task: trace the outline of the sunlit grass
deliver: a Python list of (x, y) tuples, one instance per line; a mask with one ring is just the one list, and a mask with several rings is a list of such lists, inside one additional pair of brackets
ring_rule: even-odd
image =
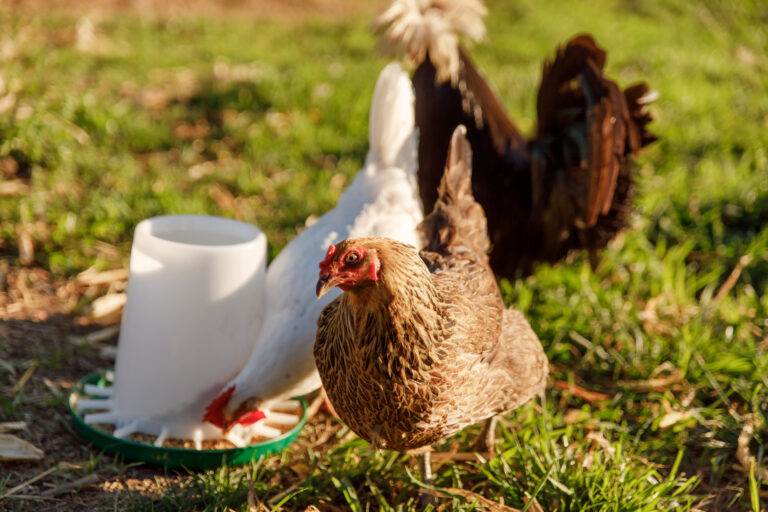
[[(747, 420), (755, 424), (755, 435), (747, 448), (764, 465), (768, 448), (768, 72), (768, 10), (758, 2), (604, 2), (492, 2), (488, 41), (474, 45), (473, 54), (524, 131), (535, 129), (534, 106), (542, 59), (553, 55), (555, 46), (578, 32), (591, 32), (609, 52), (608, 72), (624, 86), (643, 79), (659, 92), (652, 129), (660, 139), (639, 158), (635, 213), (630, 228), (606, 249), (595, 272), (581, 255), (559, 265), (539, 267), (533, 276), (500, 283), (506, 300), (526, 312), (552, 363), (553, 375), (546, 399), (509, 414), (500, 430), (499, 456), (485, 463), (447, 462), (436, 471), (436, 486), (464, 489), (522, 510), (534, 497), (544, 510), (752, 510), (764, 509), (766, 484), (735, 468), (737, 440)], [(170, 213), (202, 213), (232, 217), (259, 225), (268, 234), (272, 256), (300, 230), (308, 216), (328, 210), (363, 161), (367, 148), (367, 111), (375, 77), (386, 61), (376, 54), (367, 19), (282, 22), (227, 19), (142, 20), (127, 16), (108, 18), (94, 26), (100, 49), (77, 48), (75, 18), (7, 16), (0, 21), (0, 32), (13, 49), (0, 63), (0, 175), (27, 188), (0, 198), (0, 254), (5, 265), (21, 266), (19, 246), (25, 235), (34, 243), (30, 263), (67, 277), (94, 264), (101, 267), (125, 266), (133, 227), (145, 217)], [(245, 467), (192, 474), (157, 498), (132, 497), (127, 506), (140, 510), (247, 510), (249, 472), (259, 501), (296, 510), (327, 503), (354, 510), (409, 510), (418, 506), (418, 465), (408, 456), (373, 450), (342, 428), (320, 447), (299, 444), (281, 456)], [(437, 447), (467, 451), (478, 428), (471, 428)], [(445, 498), (448, 508), (468, 510), (478, 507), (470, 497)], [(18, 400), (1, 399), (8, 417), (21, 416)]]

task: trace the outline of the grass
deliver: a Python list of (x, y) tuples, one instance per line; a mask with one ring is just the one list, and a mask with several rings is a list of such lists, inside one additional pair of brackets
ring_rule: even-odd
[[(478, 495), (520, 509), (612, 511), (647, 510), (766, 510), (767, 484), (748, 471), (735, 469), (739, 435), (749, 422), (756, 431), (746, 447), (764, 468), (768, 462), (768, 79), (768, 10), (760, 2), (662, 1), (527, 2), (491, 3), (488, 43), (477, 44), (472, 53), (498, 89), (513, 117), (527, 133), (535, 127), (534, 106), (542, 58), (552, 56), (556, 44), (581, 31), (590, 32), (609, 52), (608, 72), (623, 85), (645, 79), (659, 92), (653, 128), (660, 140), (639, 158), (636, 209), (630, 228), (603, 252), (600, 266), (593, 272), (582, 255), (555, 266), (540, 266), (533, 276), (500, 283), (506, 300), (525, 312), (543, 342), (554, 371), (545, 402), (524, 407), (504, 418), (500, 455), (485, 463), (446, 462), (436, 470), (436, 486), (472, 491), (442, 500), (449, 509), (470, 510), (479, 507)], [(306, 217), (327, 210), (362, 163), (367, 149), (367, 110), (376, 76), (386, 61), (376, 55), (367, 19), (270, 21), (235, 19), (107, 17), (94, 25), (99, 47), (77, 47), (77, 19), (57, 15), (0, 17), (0, 174), (22, 188), (0, 198), (0, 276), (24, 267), (42, 268), (64, 282), (88, 267), (126, 267), (132, 229), (142, 218), (165, 213), (202, 213), (232, 217), (259, 225), (268, 234), (272, 256), (302, 227)], [(132, 492), (122, 506), (135, 510), (248, 510), (248, 477), (260, 502), (300, 511), (310, 504), (354, 510), (410, 510), (418, 505), (418, 472), (412, 457), (371, 450), (342, 426), (309, 424), (303, 442), (279, 457), (241, 468), (180, 475), (151, 497)], [(53, 369), (92, 357), (88, 349), (37, 343), (31, 357)], [(23, 392), (2, 399), (2, 418), (19, 419), (41, 412)], [(448, 440), (437, 449), (466, 451), (478, 430), (475, 426)], [(0, 351), (20, 375), (26, 368), (25, 359)], [(98, 458), (87, 470), (108, 474), (114, 467)], [(48, 407), (64, 415), (64, 402), (52, 399)], [(332, 432), (328, 442), (310, 446), (323, 431)], [(73, 307), (75, 314), (87, 306), (88, 296)], [(18, 484), (0, 478), (0, 488)]]

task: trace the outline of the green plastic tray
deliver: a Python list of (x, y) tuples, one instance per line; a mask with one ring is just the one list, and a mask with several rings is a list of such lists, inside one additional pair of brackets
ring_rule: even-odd
[(282, 450), (295, 440), (306, 422), (306, 402), (302, 397), (302, 416), (297, 425), (282, 435), (271, 440), (238, 448), (207, 450), (197, 450), (154, 446), (118, 438), (96, 429), (85, 423), (81, 414), (77, 411), (76, 403), (79, 398), (89, 396), (84, 391), (85, 384), (92, 384), (101, 387), (108, 387), (108, 382), (105, 377), (106, 371), (99, 371), (88, 375), (79, 381), (69, 393), (68, 407), (78, 433), (91, 444), (107, 452), (131, 460), (144, 462), (151, 465), (167, 468), (207, 469), (228, 465), (241, 465)]

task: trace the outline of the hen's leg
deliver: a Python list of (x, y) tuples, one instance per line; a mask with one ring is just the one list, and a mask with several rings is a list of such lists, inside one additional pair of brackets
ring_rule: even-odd
[(485, 421), (484, 425), (478, 437), (478, 439), (472, 447), (474, 451), (481, 453), (495, 453), (495, 434), (499, 416), (493, 416)]
[(306, 410), (307, 421), (314, 417), (319, 411), (323, 410), (331, 415), (335, 418), (340, 420), (340, 419), (328, 397), (324, 387), (321, 387), (317, 395)]
[[(431, 466), (431, 460), (430, 451), (426, 451), (419, 457), (421, 481), (425, 484), (431, 486), (433, 485), (433, 478)], [(428, 505), (436, 506), (436, 499), (434, 495), (426, 493), (424, 489), (421, 489), (420, 494), (421, 494), (420, 501), (422, 507), (426, 509)]]
[(430, 452), (428, 451), (421, 455), (420, 460), (420, 468), (421, 478), (424, 483), (429, 485), (433, 485), (433, 479), (431, 465), (431, 459)]

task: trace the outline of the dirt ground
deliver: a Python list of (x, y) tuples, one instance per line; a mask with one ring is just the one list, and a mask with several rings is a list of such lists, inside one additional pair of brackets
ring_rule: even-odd
[[(121, 510), (146, 497), (155, 498), (167, 492), (166, 487), (181, 483), (189, 474), (136, 465), (101, 453), (99, 449), (90, 447), (76, 432), (66, 407), (67, 394), (77, 381), (91, 372), (113, 366), (121, 311), (119, 307), (98, 318), (93, 308), (81, 306), (93, 298), (116, 293), (125, 288), (125, 272), (86, 273), (71, 280), (54, 279), (43, 269), (11, 268), (6, 261), (0, 260), (0, 397), (0, 434), (10, 423), (25, 422), (22, 428), (8, 432), (32, 444), (44, 452), (40, 461), (0, 461), (0, 511), (20, 511), (53, 512)], [(301, 451), (310, 446), (317, 452), (342, 425), (320, 413), (310, 421), (292, 448)]]

